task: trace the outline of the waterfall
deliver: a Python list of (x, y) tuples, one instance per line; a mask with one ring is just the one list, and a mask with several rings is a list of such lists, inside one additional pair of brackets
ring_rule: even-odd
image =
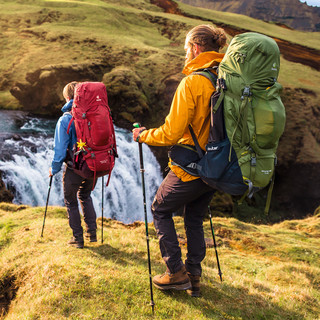
[[(49, 135), (44, 131), (49, 129), (45, 126), (39, 127), (38, 119), (30, 119), (19, 128), (25, 132), (33, 132), (33, 127), (37, 127), (38, 134), (31, 134), (27, 136), (21, 136), (20, 139), (10, 138), (3, 141), (2, 150), (10, 150), (11, 156), (0, 160), (0, 171), (2, 171), (2, 178), (7, 187), (14, 192), (14, 204), (26, 204), (32, 206), (45, 206), (49, 181), (48, 171), (53, 157), (53, 146), (52, 129)], [(116, 159), (116, 163), (111, 175), (109, 186), (104, 188), (104, 217), (116, 219), (125, 223), (130, 223), (138, 220), (144, 221), (143, 195), (142, 191), (138, 144), (132, 141), (132, 133), (126, 130), (115, 128), (119, 158)], [(160, 167), (155, 157), (147, 145), (143, 145), (148, 220), (152, 221), (150, 206), (156, 191), (162, 180)], [(54, 176), (50, 194), (49, 205), (64, 206), (62, 184), (62, 171)], [(97, 217), (101, 216), (102, 184), (102, 178), (99, 178), (92, 194), (93, 202), (97, 213)], [(107, 175), (104, 179), (105, 184), (107, 180)]]

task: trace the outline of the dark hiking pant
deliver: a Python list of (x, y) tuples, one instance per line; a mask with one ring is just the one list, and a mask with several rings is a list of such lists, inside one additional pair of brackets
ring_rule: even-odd
[(151, 208), (155, 227), (159, 238), (160, 250), (163, 258), (171, 274), (179, 271), (183, 264), (181, 257), (181, 251), (177, 237), (172, 217), (174, 212), (184, 206), (184, 221), (187, 240), (187, 256), (185, 263), (187, 271), (194, 275), (201, 275), (201, 261), (205, 258), (206, 248), (203, 227), (203, 218), (212, 197), (215, 191), (204, 183), (200, 178), (189, 182), (182, 182), (171, 170), (160, 186), (157, 192)]
[(69, 224), (73, 232), (73, 236), (76, 238), (83, 238), (83, 229), (81, 225), (81, 219), (79, 210), (78, 205), (78, 198), (80, 203), (84, 217), (84, 221), (86, 225), (86, 230), (91, 233), (92, 232), (96, 232), (97, 227), (96, 220), (96, 213), (94, 209), (91, 196), (91, 192), (93, 187), (94, 180), (90, 179), (86, 179), (82, 177), (77, 174), (70, 168), (66, 167), (66, 169), (63, 175), (64, 201), (67, 209)]

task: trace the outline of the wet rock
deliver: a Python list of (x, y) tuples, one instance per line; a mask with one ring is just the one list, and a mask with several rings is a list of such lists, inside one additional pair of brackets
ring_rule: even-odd
[(12, 202), (14, 196), (6, 187), (3, 181), (2, 180), (2, 174), (0, 170), (0, 202)]

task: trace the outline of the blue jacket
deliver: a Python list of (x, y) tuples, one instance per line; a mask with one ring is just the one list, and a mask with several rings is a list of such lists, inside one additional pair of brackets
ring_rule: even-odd
[(61, 109), (64, 114), (60, 117), (56, 125), (54, 139), (54, 156), (51, 167), (53, 175), (57, 173), (61, 170), (62, 165), (67, 155), (67, 149), (72, 150), (74, 145), (77, 141), (76, 132), (74, 123), (73, 121), (68, 134), (67, 131), (72, 116), (70, 112), (72, 107), (73, 100), (69, 100)]

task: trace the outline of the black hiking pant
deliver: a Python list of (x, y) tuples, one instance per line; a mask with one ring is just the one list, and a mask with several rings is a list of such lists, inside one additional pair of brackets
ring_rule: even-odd
[(73, 236), (77, 239), (83, 239), (83, 229), (81, 225), (81, 219), (79, 210), (78, 205), (78, 198), (80, 203), (84, 217), (84, 221), (86, 225), (86, 231), (90, 233), (95, 232), (97, 228), (96, 219), (96, 213), (94, 209), (91, 196), (91, 192), (93, 187), (94, 181), (93, 179), (86, 179), (73, 172), (73, 170), (68, 167), (66, 167), (63, 177), (64, 201), (67, 209), (69, 224), (73, 232)]
[(183, 264), (181, 257), (181, 251), (177, 237), (173, 219), (173, 213), (184, 206), (184, 222), (187, 239), (187, 256), (185, 263), (187, 271), (194, 275), (201, 275), (201, 261), (205, 258), (206, 248), (203, 227), (203, 219), (209, 203), (215, 191), (204, 183), (201, 179), (186, 182), (182, 182), (171, 170), (160, 186), (157, 192), (152, 205), (152, 212), (155, 226), (159, 240), (161, 254), (171, 274), (179, 271)]

